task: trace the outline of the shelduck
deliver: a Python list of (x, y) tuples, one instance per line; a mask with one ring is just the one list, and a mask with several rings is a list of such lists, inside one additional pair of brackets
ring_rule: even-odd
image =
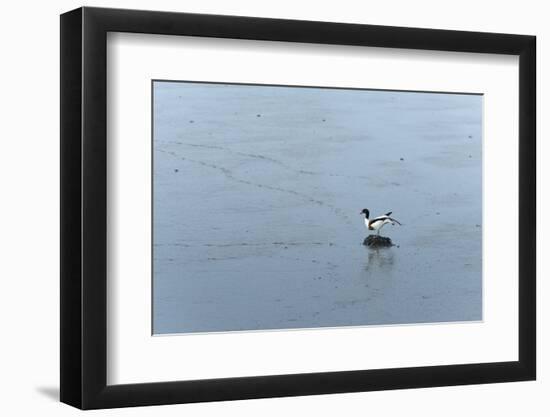
[(365, 208), (359, 214), (364, 214), (365, 218), (364, 220), (367, 230), (372, 231), (376, 230), (378, 235), (380, 234), (380, 230), (384, 225), (389, 224), (395, 225), (396, 223), (401, 226), (401, 223), (395, 219), (390, 217), (392, 213), (391, 211), (383, 215), (376, 217), (372, 219), (369, 219), (369, 210)]

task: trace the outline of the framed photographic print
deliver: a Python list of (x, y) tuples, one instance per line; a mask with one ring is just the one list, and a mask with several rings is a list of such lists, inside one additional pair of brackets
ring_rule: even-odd
[(83, 8), (61, 15), (61, 401), (85, 409), (533, 380), (536, 374), (535, 37), (529, 36), (228, 16), (92, 8)]

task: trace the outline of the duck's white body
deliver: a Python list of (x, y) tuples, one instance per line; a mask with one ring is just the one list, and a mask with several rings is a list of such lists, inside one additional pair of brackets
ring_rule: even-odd
[(385, 225), (390, 223), (395, 224), (388, 218), (390, 217), (381, 216), (370, 220), (366, 218), (365, 219), (364, 221), (367, 228), (367, 230), (373, 231), (372, 230), (378, 231)]

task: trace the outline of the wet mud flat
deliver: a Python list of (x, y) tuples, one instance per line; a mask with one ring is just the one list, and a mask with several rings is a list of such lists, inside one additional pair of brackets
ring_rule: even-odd
[[(481, 96), (241, 86), (182, 83), (157, 83), (154, 90), (153, 297), (153, 330), (155, 334), (422, 323), (481, 320), (482, 304), (481, 247), (482, 239), (481, 198)], [(391, 239), (393, 246), (380, 248), (362, 245), (368, 233), (358, 212), (366, 206), (375, 216), (391, 210), (404, 226), (385, 225), (380, 235)]]

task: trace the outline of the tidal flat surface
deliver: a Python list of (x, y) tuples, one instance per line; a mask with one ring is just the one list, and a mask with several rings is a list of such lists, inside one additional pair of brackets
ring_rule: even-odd
[[(155, 82), (153, 114), (153, 334), (330, 327), (467, 321), (482, 320), (482, 95), (470, 95), (165, 82)], [(368, 233), (359, 212), (367, 207), (373, 216), (391, 211), (403, 226), (386, 225), (380, 234), (390, 237), (396, 246), (375, 250), (361, 245)]]

